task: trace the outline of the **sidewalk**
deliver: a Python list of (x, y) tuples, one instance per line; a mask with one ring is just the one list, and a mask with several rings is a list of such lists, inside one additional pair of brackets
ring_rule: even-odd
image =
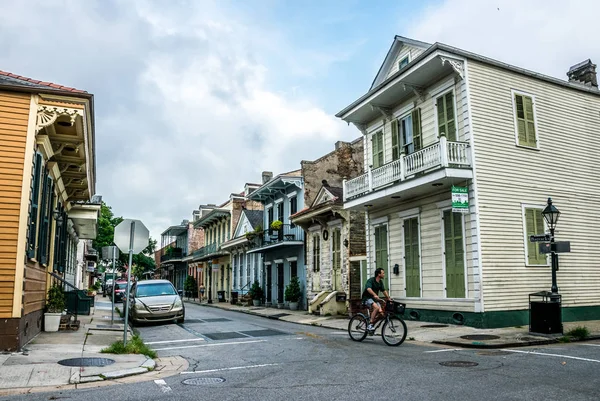
[[(124, 354), (120, 355), (100, 353), (100, 350), (107, 347), (116, 341), (122, 341), (124, 329), (123, 320), (115, 311), (114, 325), (111, 326), (111, 303), (97, 295), (94, 313), (88, 316), (79, 315), (80, 326), (79, 330), (70, 330), (54, 332), (42, 332), (23, 348), (21, 352), (0, 354), (0, 396), (27, 393), (96, 387), (115, 384), (151, 380), (172, 375), (187, 368), (187, 362), (180, 357), (150, 359), (144, 355), (132, 354)], [(86, 360), (87, 364), (97, 364), (94, 366), (64, 366), (58, 362), (73, 358), (94, 358)], [(114, 362), (104, 366), (96, 366), (103, 361), (95, 358), (108, 358)], [(133, 335), (128, 328), (128, 339)], [(121, 310), (123, 304), (116, 304)]]
[[(528, 326), (490, 329), (481, 329), (465, 326), (417, 321), (406, 319), (408, 332), (406, 341), (415, 341), (439, 344), (455, 347), (492, 349), (497, 348), (508, 348), (549, 344), (556, 343), (562, 335), (529, 334)], [(311, 315), (306, 311), (293, 311), (286, 309), (259, 307), (248, 307), (216, 302), (212, 304), (204, 302), (200, 303), (194, 300), (185, 300), (185, 302), (250, 314), (283, 321), (306, 325), (317, 326), (346, 331), (348, 327), (349, 318), (341, 316), (334, 316), (326, 317)], [(589, 321), (571, 322), (562, 324), (565, 333), (578, 326), (585, 326), (591, 334), (586, 340), (600, 339), (600, 320), (593, 320)]]

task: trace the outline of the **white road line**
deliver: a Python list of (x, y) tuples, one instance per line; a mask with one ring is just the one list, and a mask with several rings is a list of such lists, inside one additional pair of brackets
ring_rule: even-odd
[(247, 369), (265, 367), (270, 366), (274, 366), (281, 365), (278, 363), (274, 363), (270, 364), (262, 364), (258, 365), (242, 366), (226, 368), (212, 369), (208, 370), (196, 371), (181, 372), (179, 373), (183, 375), (186, 374), (190, 374), (209, 373), (223, 371), (234, 370)]
[(154, 381), (159, 387), (163, 393), (168, 393), (172, 392), (172, 390), (166, 383), (163, 379), (156, 379), (158, 380), (154, 380)]
[(172, 343), (185, 342), (202, 341), (206, 341), (205, 339), (201, 338), (193, 338), (191, 339), (169, 340), (165, 341), (146, 342), (145, 344), (148, 345), (157, 344)]
[(531, 354), (533, 355), (548, 356), (562, 358), (567, 359), (571, 359), (584, 361), (600, 363), (600, 360), (596, 360), (592, 359), (577, 357), (565, 355), (556, 354), (544, 353), (532, 351), (528, 351), (514, 350), (506, 349), (505, 351), (517, 353)]
[(461, 349), (438, 349), (440, 350), (425, 351), (425, 353), (436, 353), (441, 352), (456, 351)]
[(581, 345), (589, 346), (600, 347), (600, 344), (583, 344)]
[(266, 342), (266, 340), (255, 340), (251, 341), (243, 341), (235, 342), (215, 343), (196, 345), (185, 346), (175, 347), (159, 348), (153, 349), (156, 351), (166, 350), (181, 349), (194, 348), (203, 347), (224, 346), (231, 345), (244, 344), (253, 343)]

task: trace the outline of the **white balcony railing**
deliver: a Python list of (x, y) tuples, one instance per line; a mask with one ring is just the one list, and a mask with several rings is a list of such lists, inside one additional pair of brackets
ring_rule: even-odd
[(467, 142), (448, 142), (443, 135), (438, 142), (418, 151), (406, 156), (402, 154), (400, 158), (376, 169), (371, 170), (360, 176), (344, 182), (344, 201), (384, 187), (398, 181), (402, 181), (415, 175), (422, 172), (438, 168), (455, 167), (469, 168), (471, 164), (469, 145)]

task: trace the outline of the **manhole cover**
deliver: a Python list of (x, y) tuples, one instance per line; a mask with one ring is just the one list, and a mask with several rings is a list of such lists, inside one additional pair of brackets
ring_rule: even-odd
[(201, 386), (206, 385), (223, 383), (225, 380), (224, 378), (216, 377), (202, 377), (200, 378), (192, 378), (183, 380), (182, 383), (185, 385)]
[(205, 319), (201, 319), (205, 322), (229, 322), (232, 320), (225, 318), (209, 318)]
[(445, 362), (440, 362), (440, 365), (448, 367), (471, 367), (478, 366), (478, 363), (474, 362), (464, 361), (447, 361)]
[(222, 332), (220, 333), (202, 333), (202, 335), (207, 337), (213, 340), (222, 340), (231, 339), (242, 338), (246, 338), (249, 336), (235, 332)]
[(480, 341), (491, 340), (499, 339), (501, 337), (494, 335), (464, 335), (466, 336), (461, 336), (460, 338), (468, 340)]
[(262, 330), (240, 331), (240, 332), (249, 336), (256, 337), (271, 336), (282, 335), (286, 334), (286, 333), (276, 330), (269, 329), (265, 329), (263, 330)]
[(509, 352), (505, 351), (481, 351), (477, 353), (478, 355), (491, 356), (499, 356), (511, 354)]
[(62, 360), (58, 361), (58, 364), (65, 366), (74, 366), (78, 367), (91, 366), (104, 366), (113, 364), (115, 361), (111, 359), (105, 358), (100, 358), (90, 357), (88, 358), (74, 358)]
[(421, 328), (443, 328), (448, 327), (448, 325), (440, 324), (433, 324), (429, 325), (423, 325), (419, 327)]

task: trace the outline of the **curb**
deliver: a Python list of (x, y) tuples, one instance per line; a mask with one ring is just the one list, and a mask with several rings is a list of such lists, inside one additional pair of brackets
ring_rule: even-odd
[[(540, 340), (519, 342), (511, 342), (498, 344), (480, 343), (479, 342), (465, 343), (459, 341), (445, 340), (434, 340), (430, 342), (435, 344), (446, 345), (456, 347), (475, 349), (495, 349), (510, 348), (556, 344), (562, 343), (555, 337), (544, 340)], [(600, 339), (600, 335), (591, 335), (583, 339), (581, 339), (570, 337), (569, 343), (591, 341)]]

